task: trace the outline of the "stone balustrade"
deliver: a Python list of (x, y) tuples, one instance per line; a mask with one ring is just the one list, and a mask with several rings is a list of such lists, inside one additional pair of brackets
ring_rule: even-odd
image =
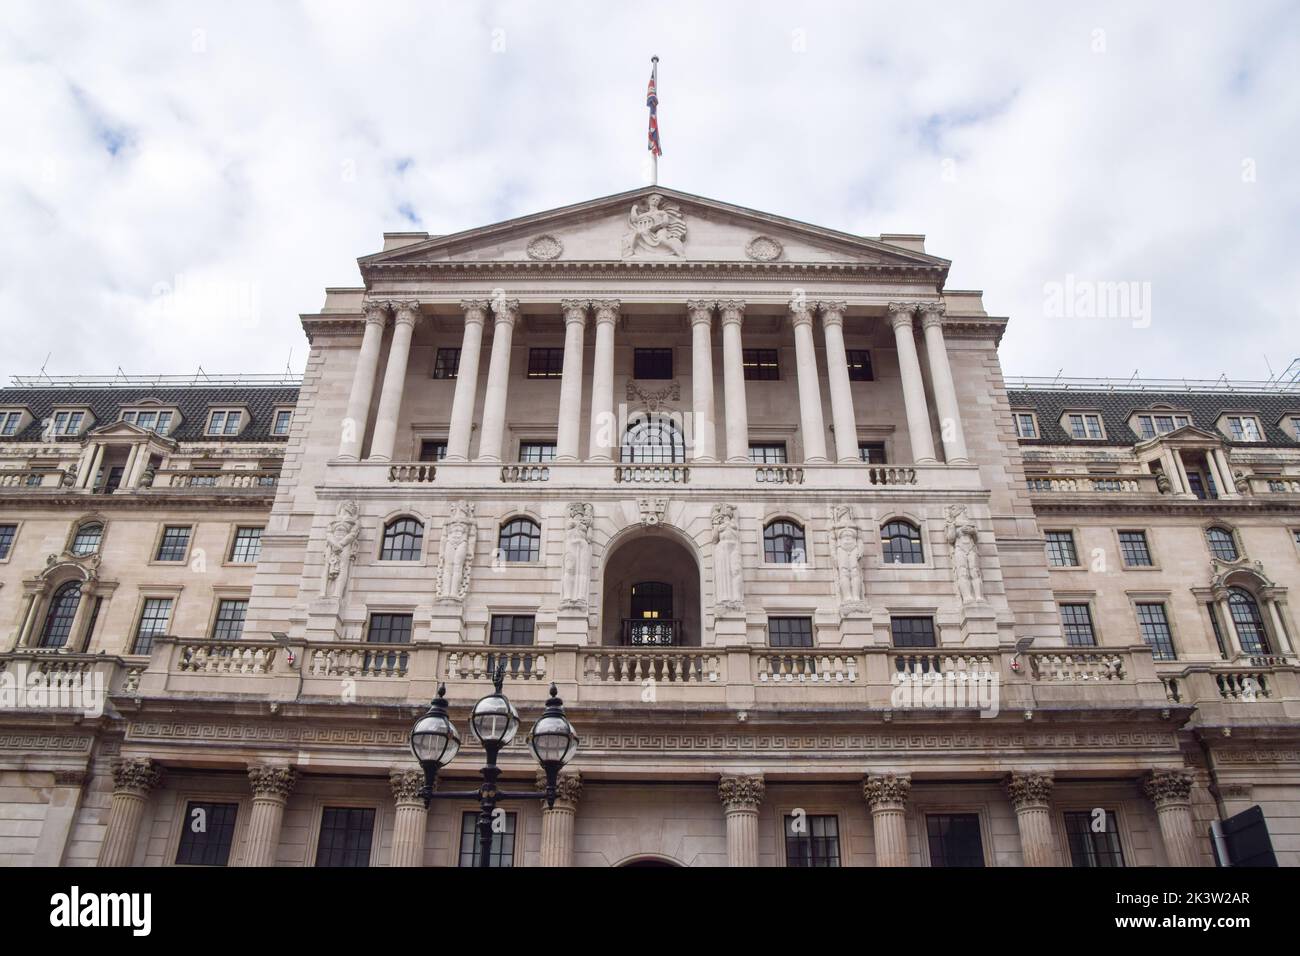
[(47, 488), (57, 488), (61, 486), (65, 470), (61, 469), (40, 470), (36, 469), (2, 469), (0, 473), (0, 488), (29, 488), (34, 489)]
[(389, 465), (387, 469), (387, 480), (391, 483), (424, 483), (433, 482), (436, 478), (437, 470), (434, 464), (418, 463), (397, 463)]
[(811, 652), (761, 653), (754, 655), (755, 667), (754, 679), (760, 683), (806, 683), (810, 684), (855, 683), (860, 679), (861, 667), (858, 655), (844, 653), (822, 654)]
[(1049, 475), (1030, 475), (1027, 480), (1030, 493), (1099, 494), (1160, 494), (1157, 477), (1153, 474), (1130, 474), (1102, 475), (1053, 473)]
[(305, 658), (304, 668), (310, 677), (361, 678), (375, 677), (388, 678), (406, 677), (411, 653), (408, 645), (358, 644), (339, 645), (311, 648)]
[(654, 649), (601, 648), (582, 652), (581, 679), (588, 683), (641, 683), (648, 680), (666, 684), (717, 683), (721, 676), (721, 656), (717, 650), (678, 648)]
[(500, 476), (501, 483), (541, 482), (550, 481), (550, 467), (545, 465), (528, 464), (502, 465)]
[(228, 674), (237, 675), (263, 675), (271, 673), (279, 647), (274, 643), (236, 640), (232, 641), (206, 640), (202, 641), (183, 641), (178, 644), (179, 654), (177, 668), (180, 673)]
[(1030, 673), (1035, 680), (1059, 683), (1078, 683), (1092, 681), (1115, 681), (1124, 679), (1124, 658), (1121, 654), (1101, 651), (1072, 650), (1067, 652), (1053, 651), (1029, 651), (1024, 655), (1028, 662)]
[(480, 646), (472, 649), (452, 648), (446, 650), (446, 665), (441, 675), (450, 680), (490, 680), (498, 669), (504, 668), (505, 677), (511, 680), (542, 681), (547, 679), (547, 654), (537, 649), (513, 649), (506, 647), (486, 649)]

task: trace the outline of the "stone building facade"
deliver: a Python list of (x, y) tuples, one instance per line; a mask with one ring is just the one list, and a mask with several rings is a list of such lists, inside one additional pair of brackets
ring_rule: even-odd
[[(83, 865), (464, 865), (473, 861), (472, 805), (440, 800), (426, 813), (406, 735), (441, 683), (467, 744), (441, 778), (448, 788), (471, 787), (481, 754), (464, 721), (497, 667), (527, 724), (555, 683), (582, 738), (554, 808), (516, 801), (494, 846), (495, 865), (1211, 865), (1209, 822), (1258, 803), (1282, 864), (1300, 863), (1300, 705), (1290, 587), (1300, 581), (1300, 391), (1220, 388), (1171, 392), (1006, 384), (996, 351), (1007, 320), (985, 313), (979, 292), (945, 289), (948, 266), (915, 235), (853, 236), (669, 190), (644, 189), (453, 235), (386, 234), (383, 251), (359, 259), (363, 286), (328, 289), (322, 310), (300, 317), (312, 349), (302, 382), (24, 381), (0, 392), (0, 798), (0, 863)], [(502, 753), (507, 782), (530, 783), (537, 771), (522, 735)]]

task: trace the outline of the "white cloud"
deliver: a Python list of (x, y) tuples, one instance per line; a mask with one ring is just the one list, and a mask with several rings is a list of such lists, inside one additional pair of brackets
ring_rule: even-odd
[[(377, 250), (384, 229), (421, 228), (440, 234), (627, 189), (642, 181), (647, 57), (661, 56), (662, 183), (696, 193), (854, 232), (927, 232), (929, 250), (953, 260), (950, 288), (983, 288), (989, 311), (1012, 318), (1002, 353), (1008, 373), (1261, 377), (1299, 355), (1300, 281), (1294, 268), (1300, 184), (1289, 165), (1298, 143), (1300, 32), (1294, 4), (1260, 3), (1069, 9), (1044, 4), (904, 5), (527, 3), (50, 5), (12, 5), (0, 43), (0, 119), (9, 142), (0, 155), (0, 319), (5, 327), (0, 374), (52, 371), (277, 371), (307, 354), (296, 314), (318, 309), (326, 286), (357, 284), (355, 257)], [(1066, 278), (1151, 283), (1153, 315), (1149, 329), (1119, 320), (1047, 318), (1043, 285)]]

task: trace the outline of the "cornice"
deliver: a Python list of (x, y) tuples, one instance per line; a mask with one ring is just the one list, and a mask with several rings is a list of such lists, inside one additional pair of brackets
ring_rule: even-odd
[(653, 259), (649, 260), (496, 260), (477, 262), (469, 260), (437, 260), (369, 263), (362, 266), (362, 274), (368, 285), (373, 281), (398, 278), (481, 279), (502, 279), (522, 275), (585, 277), (627, 276), (645, 274), (683, 274), (712, 279), (746, 276), (784, 277), (789, 276), (853, 276), (911, 280), (932, 283), (938, 291), (946, 277), (947, 269), (936, 265), (838, 261), (816, 262)]

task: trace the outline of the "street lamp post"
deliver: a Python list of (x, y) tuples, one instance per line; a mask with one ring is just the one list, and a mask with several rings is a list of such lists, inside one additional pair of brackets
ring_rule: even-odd
[(426, 777), (421, 794), (427, 809), (433, 799), (477, 799), (480, 808), (478, 818), (479, 854), (478, 867), (490, 866), (493, 818), (497, 803), (501, 800), (543, 798), (551, 808), (556, 800), (558, 773), (572, 758), (578, 747), (578, 735), (565, 714), (556, 686), (552, 683), (543, 714), (534, 724), (529, 736), (529, 744), (545, 773), (546, 785), (542, 791), (501, 791), (497, 785), (501, 771), (497, 764), (497, 754), (516, 737), (519, 723), (518, 712), (501, 690), (506, 670), (502, 664), (494, 675), (494, 692), (480, 699), (471, 710), (470, 726), (486, 752), (486, 765), (480, 769), (482, 784), (473, 791), (435, 792), (436, 774), (459, 753), (461, 743), (459, 733), (449, 718), (445, 684), (440, 685), (428, 711), (416, 721), (411, 733), (411, 748)]

